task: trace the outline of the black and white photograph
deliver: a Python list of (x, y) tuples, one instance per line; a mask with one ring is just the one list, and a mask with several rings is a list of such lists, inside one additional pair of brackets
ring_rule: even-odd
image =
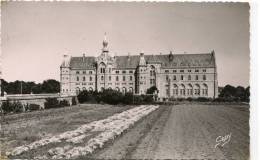
[(139, 159), (188, 159), (247, 160), (251, 159), (250, 152), (250, 113), (251, 103), (250, 62), (250, 2), (152, 2), (82, 1), (1, 1), (1, 7), (0, 112), (1, 116), (0, 159)]

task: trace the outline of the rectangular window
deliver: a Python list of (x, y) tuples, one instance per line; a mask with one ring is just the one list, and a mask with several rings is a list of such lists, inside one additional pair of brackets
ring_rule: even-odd
[(173, 73), (176, 73), (176, 70), (173, 70)]
[(76, 70), (76, 74), (79, 74), (81, 72), (77, 71)]
[(184, 78), (182, 74), (181, 76), (181, 80), (185, 79)]
[(206, 69), (203, 69), (203, 72), (206, 72)]
[(111, 81), (111, 76), (109, 76), (109, 81)]
[(170, 80), (169, 79), (169, 76), (167, 74), (166, 76), (166, 81)]
[(123, 81), (125, 81), (125, 76), (123, 76)]
[(195, 80), (196, 80), (200, 79), (198, 77), (198, 75), (196, 75)]
[(191, 70), (188, 70), (188, 72), (191, 72)]
[(197, 70), (196, 68), (195, 72), (199, 72), (198, 68)]
[(129, 71), (129, 73), (133, 73), (133, 71)]
[(206, 80), (206, 75), (203, 75), (203, 80)]
[(130, 81), (132, 81), (132, 76), (130, 76)]
[(92, 71), (89, 71), (89, 74), (92, 74)]
[(119, 78), (120, 77), (116, 76), (116, 81), (119, 81)]
[(86, 71), (83, 71), (83, 74), (86, 74)]
[(185, 70), (180, 70), (181, 73), (185, 72), (183, 71)]
[(176, 75), (174, 75), (173, 78), (173, 80), (176, 80)]
[(169, 73), (169, 70), (165, 70), (165, 73)]
[(116, 73), (119, 74), (119, 71), (117, 69)]
[(126, 73), (127, 72), (123, 70), (122, 73)]

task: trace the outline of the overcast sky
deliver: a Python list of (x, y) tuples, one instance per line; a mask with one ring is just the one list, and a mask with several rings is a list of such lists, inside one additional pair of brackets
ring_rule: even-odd
[(50, 78), (59, 80), (59, 67), (61, 63), (63, 54), (69, 54), (72, 56), (80, 56), (84, 53), (88, 56), (98, 56), (101, 52), (103, 36), (107, 32), (110, 52), (117, 55), (138, 54), (142, 51), (146, 54), (168, 54), (170, 50), (174, 53), (205, 53), (210, 52), (214, 49), (216, 54), (219, 85), (223, 86), (227, 84), (249, 86), (249, 5), (245, 3), (149, 3), (132, 2), (130, 3), (124, 2), (2, 2), (1, 8), (2, 12), (1, 22), (2, 28), (2, 62), (3, 78), (8, 81), (22, 80), (40, 82)]

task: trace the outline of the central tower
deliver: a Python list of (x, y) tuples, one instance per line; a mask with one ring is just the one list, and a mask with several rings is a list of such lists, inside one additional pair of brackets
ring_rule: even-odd
[(108, 43), (106, 33), (105, 31), (103, 43), (102, 54), (107, 54), (109, 52), (108, 47)]

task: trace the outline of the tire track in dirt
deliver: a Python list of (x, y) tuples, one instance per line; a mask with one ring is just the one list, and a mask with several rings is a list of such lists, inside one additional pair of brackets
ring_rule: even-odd
[(155, 150), (157, 149), (158, 143), (163, 130), (172, 110), (172, 106), (162, 106), (166, 108), (166, 109), (153, 125), (149, 132), (142, 138), (140, 138), (140, 143), (138, 143), (134, 149), (126, 158), (135, 159), (140, 159), (142, 156), (142, 159), (153, 159), (154, 157)]
[[(134, 126), (131, 128), (125, 133), (120, 137), (119, 137), (114, 141), (109, 143), (102, 149), (86, 158), (102, 159), (127, 159), (132, 158), (132, 155), (135, 151), (137, 147), (142, 141), (150, 131), (153, 127), (154, 124), (161, 118), (163, 114), (167, 112), (172, 107), (168, 107), (162, 106), (156, 110), (151, 113), (146, 117), (145, 117)], [(82, 157), (79, 159), (87, 159), (85, 158), (87, 157)]]

